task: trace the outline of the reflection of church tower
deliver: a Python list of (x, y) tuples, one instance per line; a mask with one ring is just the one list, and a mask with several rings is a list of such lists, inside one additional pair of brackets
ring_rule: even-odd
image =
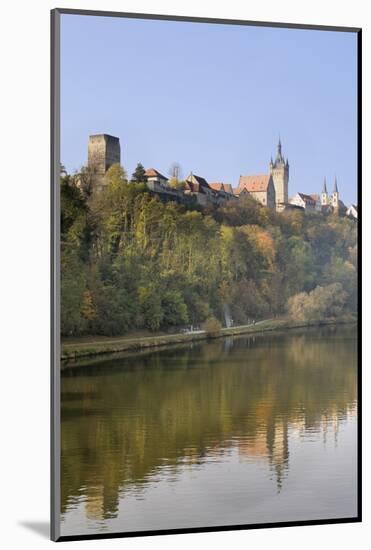
[(91, 487), (86, 497), (85, 506), (86, 514), (87, 518), (96, 520), (100, 520), (104, 518), (104, 493), (102, 485), (98, 486)]
[(272, 469), (275, 471), (278, 491), (280, 491), (282, 487), (282, 483), (285, 473), (288, 468), (289, 451), (288, 440), (288, 423), (286, 418), (269, 426), (267, 430), (267, 445), (269, 453), (269, 458)]
[(288, 203), (288, 192), (289, 170), (289, 166), (288, 159), (285, 160), (282, 154), (282, 147), (280, 139), (279, 140), (277, 148), (277, 154), (274, 163), (271, 158), (270, 167), (270, 173), (271, 173), (275, 189), (276, 199), (276, 210), (283, 210), (283, 203)]
[(91, 486), (87, 492), (85, 505), (86, 515), (89, 519), (99, 520), (116, 517), (118, 508), (118, 491), (116, 487), (109, 487), (104, 483), (100, 485)]

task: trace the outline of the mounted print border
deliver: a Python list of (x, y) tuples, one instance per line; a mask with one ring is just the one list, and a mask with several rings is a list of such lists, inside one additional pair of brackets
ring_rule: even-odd
[[(358, 229), (357, 244), (360, 251), (362, 242), (361, 228), (362, 210), (362, 94), (362, 32), (360, 28), (249, 21), (148, 14), (112, 12), (57, 8), (51, 12), (51, 303), (52, 307), (51, 312), (51, 538), (55, 541), (125, 537), (185, 533), (224, 531), (232, 530), (358, 522), (362, 521), (362, 401), (361, 344), (362, 312), (360, 298), (357, 306), (358, 323), (357, 330), (358, 351), (357, 356), (358, 368), (356, 384), (357, 388), (358, 415), (357, 428), (357, 513), (352, 517), (337, 517), (333, 519), (312, 519), (296, 521), (270, 521), (263, 523), (207, 525), (188, 528), (177, 528), (140, 530), (74, 534), (61, 534), (60, 524), (61, 512), (61, 333), (61, 257), (60, 252), (61, 242), (60, 159), (61, 139), (61, 16), (68, 15), (89, 17), (93, 16), (156, 21), (172, 21), (216, 25), (293, 29), (354, 33), (357, 38), (357, 179), (358, 201)], [(362, 260), (360, 252), (358, 259), (358, 298), (361, 297), (361, 284)], [(193, 193), (193, 185), (203, 185), (202, 178), (198, 178), (191, 173), (188, 186)], [(247, 179), (240, 190), (244, 187), (251, 193)], [(280, 143), (278, 154), (281, 154)]]

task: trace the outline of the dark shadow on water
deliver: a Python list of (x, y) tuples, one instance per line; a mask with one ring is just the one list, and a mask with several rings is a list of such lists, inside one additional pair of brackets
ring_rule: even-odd
[(46, 538), (49, 539), (50, 537), (50, 526), (49, 522), (40, 522), (34, 521), (36, 522), (28, 521), (22, 521), (18, 524), (36, 533), (42, 537), (42, 538)]

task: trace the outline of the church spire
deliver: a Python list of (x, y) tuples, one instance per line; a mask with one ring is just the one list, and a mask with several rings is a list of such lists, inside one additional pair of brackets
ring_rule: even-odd
[(280, 135), (279, 138), (277, 149), (277, 155), (278, 157), (282, 157), (282, 146), (280, 138)]
[(338, 193), (337, 179), (335, 175), (334, 191), (334, 193)]
[(282, 146), (280, 136), (279, 138), (277, 148), (277, 156), (276, 154), (275, 164), (280, 164), (285, 162), (284, 158), (282, 154)]
[(327, 194), (327, 190), (326, 177), (324, 177), (323, 191), (321, 192)]
[(276, 210), (281, 211), (284, 207), (284, 206), (288, 201), (288, 192), (289, 170), (289, 164), (287, 158), (286, 161), (282, 153), (282, 145), (280, 135), (279, 136), (277, 147), (277, 153), (275, 158), (273, 162), (271, 161), (269, 166), (270, 172), (272, 176), (276, 197)]

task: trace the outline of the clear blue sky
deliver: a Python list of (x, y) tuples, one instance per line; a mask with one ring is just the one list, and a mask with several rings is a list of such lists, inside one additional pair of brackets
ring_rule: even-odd
[(336, 173), (341, 198), (345, 203), (356, 202), (357, 163), (356, 152), (356, 113), (357, 103), (356, 80), (356, 34), (350, 33), (144, 20), (74, 15), (62, 15), (61, 78), (61, 161), (71, 173), (86, 163), (88, 135), (96, 133), (108, 133), (120, 137), (123, 165), (130, 176), (139, 160), (146, 167), (154, 167), (166, 175), (173, 161), (180, 163), (184, 177), (191, 171), (211, 181), (222, 181), (236, 185), (240, 174), (266, 173), (271, 155), (275, 155), (279, 134), (282, 140), (283, 154), (289, 158), (290, 168), (289, 196), (300, 190), (305, 193), (320, 192), (325, 175), (331, 192)]

